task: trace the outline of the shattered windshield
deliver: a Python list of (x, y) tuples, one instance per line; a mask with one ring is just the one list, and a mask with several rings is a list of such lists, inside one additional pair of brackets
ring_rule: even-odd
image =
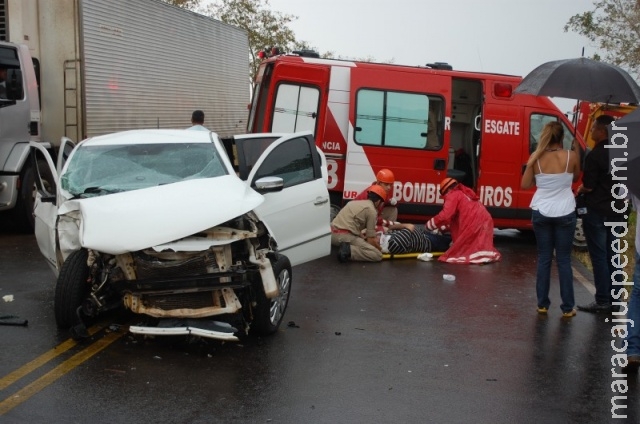
[(141, 189), (159, 185), (169, 184), (186, 180), (208, 178), (221, 176), (229, 174), (212, 143), (160, 143), (154, 144), (80, 146), (70, 160), (67, 170), (61, 177), (61, 187), (77, 197), (88, 197), (118, 192)]

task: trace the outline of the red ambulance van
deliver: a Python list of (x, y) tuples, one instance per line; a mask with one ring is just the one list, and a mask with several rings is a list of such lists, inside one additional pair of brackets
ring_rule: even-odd
[(549, 98), (513, 93), (522, 77), (501, 74), (455, 71), (445, 63), (438, 62), (424, 66), (408, 66), (318, 58), (316, 53), (304, 51), (295, 54), (277, 55), (264, 60), (257, 73), (248, 123), (248, 132), (290, 132), (310, 130), (327, 158), (332, 214), (374, 181), (377, 170), (391, 168), (396, 178), (392, 195), (398, 201), (399, 221), (424, 222), (441, 209), (442, 201), (438, 193), (438, 183), (447, 176), (453, 176), (474, 189), (493, 217), (496, 228), (531, 229), (530, 202), (534, 191), (520, 189), (521, 176), (530, 153), (534, 150), (541, 130), (548, 121), (560, 121), (565, 127), (565, 148), (575, 148), (584, 153), (584, 143), (579, 134), (575, 139), (572, 124)]

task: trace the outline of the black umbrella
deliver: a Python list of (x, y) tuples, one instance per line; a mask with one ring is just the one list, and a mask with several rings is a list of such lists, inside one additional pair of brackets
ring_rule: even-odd
[(553, 61), (542, 64), (529, 73), (514, 91), (518, 93), (567, 98), (592, 102), (613, 103), (640, 103), (640, 87), (627, 72), (617, 66), (587, 58), (582, 57), (578, 58)]
[(609, 127), (610, 140), (609, 153), (612, 175), (614, 179), (614, 183), (620, 182), (626, 184), (628, 190), (636, 196), (640, 198), (640, 108), (637, 108), (635, 111), (613, 122)]

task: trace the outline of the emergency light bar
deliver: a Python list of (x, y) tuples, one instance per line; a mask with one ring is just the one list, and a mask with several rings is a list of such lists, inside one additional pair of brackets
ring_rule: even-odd
[(446, 62), (436, 62), (432, 63), (427, 63), (426, 66), (432, 69), (445, 70), (453, 70), (452, 66)]
[(320, 58), (320, 57), (319, 53), (312, 50), (308, 50), (304, 49), (306, 50), (298, 50), (291, 52), (294, 54), (296, 54), (302, 57), (307, 57)]
[(279, 55), (281, 53), (279, 48), (277, 47), (272, 47), (268, 53), (266, 50), (262, 50), (257, 53), (259, 59), (266, 59), (270, 57)]

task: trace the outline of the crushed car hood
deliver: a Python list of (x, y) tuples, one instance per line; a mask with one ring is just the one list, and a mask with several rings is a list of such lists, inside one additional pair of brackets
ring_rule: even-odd
[(68, 200), (59, 207), (58, 214), (62, 215), (78, 210), (81, 215), (79, 231), (79, 240), (82, 247), (116, 255), (152, 247), (186, 237), (220, 224), (253, 210), (264, 201), (263, 196), (253, 190), (234, 175), (220, 177), (185, 181), (143, 189), (84, 199)]

